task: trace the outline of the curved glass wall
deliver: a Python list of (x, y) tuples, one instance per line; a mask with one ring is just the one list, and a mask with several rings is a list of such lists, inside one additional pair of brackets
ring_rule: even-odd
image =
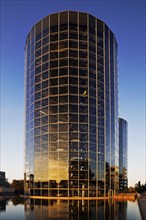
[(25, 191), (37, 196), (100, 196), (107, 195), (109, 190), (118, 190), (118, 176), (119, 172), (118, 167), (118, 157), (119, 153), (118, 144), (118, 100), (117, 67), (117, 45), (115, 37), (108, 27), (101, 21), (94, 17), (88, 14), (79, 12), (67, 11), (49, 15), (35, 25), (27, 37), (25, 51)]

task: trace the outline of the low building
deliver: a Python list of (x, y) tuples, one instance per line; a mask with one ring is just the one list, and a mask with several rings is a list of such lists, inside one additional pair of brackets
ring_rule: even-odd
[(0, 195), (7, 194), (9, 193), (10, 194), (14, 192), (14, 189), (12, 188), (10, 188), (10, 184), (8, 183), (6, 178), (5, 177), (5, 172), (1, 171), (0, 172)]

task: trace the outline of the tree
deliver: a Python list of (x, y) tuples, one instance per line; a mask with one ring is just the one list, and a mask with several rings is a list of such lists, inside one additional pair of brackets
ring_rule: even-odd
[(24, 180), (16, 180), (14, 179), (10, 185), (10, 187), (15, 189), (15, 193), (18, 194), (23, 194), (24, 192)]
[(135, 188), (136, 192), (141, 193), (146, 192), (146, 182), (144, 186), (142, 183), (142, 186), (140, 181), (139, 180), (138, 183), (135, 184)]

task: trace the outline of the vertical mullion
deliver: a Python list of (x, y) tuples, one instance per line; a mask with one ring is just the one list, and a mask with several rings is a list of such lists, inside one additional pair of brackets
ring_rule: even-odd
[(108, 45), (109, 51), (108, 49), (109, 53), (109, 60), (108, 58), (109, 65), (109, 136), (110, 150), (110, 157), (109, 172), (109, 179), (110, 177), (109, 184), (109, 190), (111, 190), (111, 156), (112, 158), (111, 153), (111, 76), (110, 72), (111, 74), (110, 59), (110, 32), (108, 29)]
[(88, 198), (89, 196), (89, 153), (90, 139), (90, 121), (89, 106), (90, 97), (89, 82), (89, 78), (90, 80), (89, 74), (90, 76), (89, 67), (89, 14), (87, 14), (87, 34), (88, 32), (87, 39), (88, 54), (88, 66), (87, 64), (88, 72)]
[[(77, 23), (78, 37), (78, 50), (77, 48), (78, 52), (78, 78), (77, 76), (78, 80), (78, 140), (81, 140), (80, 139), (79, 124), (79, 119), (80, 111), (79, 96), (80, 95), (79, 92), (79, 11), (77, 14)], [(78, 142), (78, 195), (79, 197), (80, 187), (79, 188), (80, 184), (79, 185), (80, 181), (80, 171), (79, 166), (80, 162), (79, 164), (80, 160), (80, 156), (79, 145), (79, 141)]]
[(103, 23), (103, 48), (104, 64), (104, 117), (103, 115), (104, 119), (103, 117), (104, 123), (104, 196), (106, 196), (106, 114), (105, 116), (106, 112), (106, 74), (105, 70), (106, 72), (105, 67), (105, 26)]
[[(59, 30), (60, 32), (59, 26), (60, 18), (58, 13), (58, 43), (57, 41), (58, 45), (58, 110), (57, 109), (58, 113), (58, 122), (59, 122), (57, 127), (58, 131), (58, 144), (57, 142), (58, 147), (57, 145), (58, 149), (57, 156), (58, 156), (57, 161), (58, 159), (58, 178), (60, 178), (59, 175), (59, 166), (60, 168), (59, 164), (60, 166), (59, 153), (59, 149), (60, 139), (59, 138), (60, 132), (59, 128), (60, 130), (59, 126), (60, 124), (59, 120), (60, 122), (59, 107), (60, 106), (59, 99), (60, 94), (59, 91), (59, 79), (60, 73), (59, 75), (60, 70), (59, 72), (60, 68), (59, 62), (60, 60), (59, 53), (60, 47), (59, 46), (60, 46), (59, 42), (60, 44), (59, 37)], [(58, 184), (58, 196), (60, 194), (59, 189), (59, 181)]]
[(96, 47), (96, 198), (98, 195), (98, 61), (97, 63), (98, 55), (98, 49), (97, 51), (98, 45), (97, 46), (98, 42), (97, 29), (98, 28), (97, 25), (97, 19), (94, 21), (96, 21), (96, 25), (95, 23), (96, 29), (96, 34), (95, 32), (96, 40), (95, 39)]
[[(49, 48), (49, 54), (48, 52), (49, 56), (48, 65), (49, 66), (48, 81), (48, 108), (49, 110), (50, 102), (50, 15), (48, 16), (48, 20), (49, 26), (48, 24), (49, 32), (48, 30), (49, 34), (48, 36), (49, 38), (48, 46)], [(50, 114), (48, 114), (48, 177), (50, 176), (49, 171), (50, 173), (50, 159), (49, 161), (50, 155), (50, 138), (49, 140), (50, 132)], [(49, 177), (48, 179), (48, 187), (49, 185), (48, 190), (48, 194), (50, 197), (50, 188)]]
[(69, 117), (70, 108), (69, 107), (69, 100), (70, 102), (69, 97), (70, 97), (69, 92), (69, 78), (70, 74), (69, 73), (70, 73), (69, 68), (70, 70), (69, 63), (69, 10), (67, 14), (68, 15), (67, 24), (68, 22), (68, 198), (70, 195), (69, 196), (70, 189), (69, 191), (70, 187), (70, 146), (69, 137), (70, 139), (69, 135), (70, 137), (69, 122), (70, 118)]

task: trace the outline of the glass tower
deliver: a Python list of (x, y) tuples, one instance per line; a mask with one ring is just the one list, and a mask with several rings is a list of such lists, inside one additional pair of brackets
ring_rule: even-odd
[(126, 191), (128, 186), (128, 179), (127, 175), (128, 167), (128, 136), (128, 125), (127, 121), (121, 118), (119, 118), (119, 191), (122, 192)]
[(69, 11), (65, 11), (49, 15), (34, 25), (27, 37), (25, 48), (25, 171), (24, 175), (25, 183), (25, 191), (31, 195), (42, 196), (77, 196), (81, 197), (96, 196), (103, 196), (108, 194), (108, 192), (116, 192), (119, 187), (119, 171), (118, 116), (118, 92), (117, 59), (117, 43), (114, 35), (105, 23), (88, 13)]

